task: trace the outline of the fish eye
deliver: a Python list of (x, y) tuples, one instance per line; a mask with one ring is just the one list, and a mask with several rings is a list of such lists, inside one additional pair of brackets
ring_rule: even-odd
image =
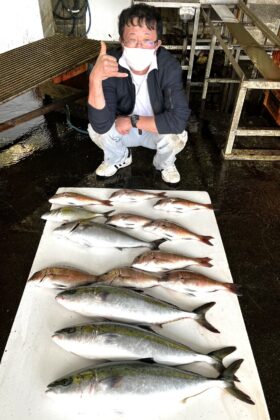
[(50, 388), (55, 388), (53, 387), (61, 386), (65, 387), (72, 384), (73, 380), (71, 377), (69, 378), (65, 378), (58, 380), (55, 381), (48, 386)]
[(74, 327), (68, 327), (70, 328), (65, 328), (63, 331), (66, 333), (71, 334), (76, 332), (76, 328)]
[(73, 381), (73, 379), (71, 378), (64, 378), (66, 379), (62, 379), (60, 382), (60, 385), (65, 387), (66, 386), (71, 385)]

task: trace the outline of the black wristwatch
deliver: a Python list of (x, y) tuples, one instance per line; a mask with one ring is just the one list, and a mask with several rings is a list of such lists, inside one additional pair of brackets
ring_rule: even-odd
[(137, 128), (137, 125), (136, 125), (139, 119), (139, 115), (136, 115), (134, 114), (130, 116), (130, 120), (131, 120), (132, 127)]
[[(132, 127), (137, 128), (137, 123), (139, 119), (139, 115), (136, 115), (134, 114), (130, 116), (131, 123)], [(138, 129), (139, 134), (142, 134), (142, 130)]]

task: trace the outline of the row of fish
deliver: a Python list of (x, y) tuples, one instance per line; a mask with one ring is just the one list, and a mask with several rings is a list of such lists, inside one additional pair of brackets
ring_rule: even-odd
[[(183, 344), (157, 334), (150, 327), (154, 325), (160, 325), (182, 319), (192, 319), (213, 332), (218, 332), (205, 318), (205, 313), (215, 304), (211, 302), (189, 312), (168, 303), (126, 288), (122, 289), (117, 287), (96, 285), (88, 287), (79, 287), (61, 292), (56, 296), (56, 300), (65, 307), (82, 315), (92, 317), (104, 317), (115, 322), (102, 321), (75, 326), (71, 326), (55, 332), (52, 339), (60, 346), (66, 350), (88, 359), (98, 360), (101, 358), (115, 361), (87, 368), (59, 379), (48, 385), (47, 394), (54, 399), (71, 402), (82, 403), (81, 410), (87, 410), (91, 404), (106, 403), (113, 409), (126, 410), (132, 396), (135, 404), (139, 404), (140, 396), (150, 398), (155, 394), (162, 397), (167, 396), (166, 385), (176, 401), (183, 401), (214, 386), (226, 389), (237, 398), (249, 404), (254, 404), (250, 397), (235, 386), (234, 381), (238, 381), (234, 374), (243, 360), (236, 361), (225, 370), (222, 359), (234, 351), (236, 347), (227, 347), (213, 351), (207, 354), (200, 353)], [(202, 362), (213, 366), (221, 374), (215, 379), (180, 369), (179, 365)], [(143, 362), (150, 358), (156, 364), (148, 365)], [(116, 387), (114, 373), (119, 373)], [(107, 377), (106, 386), (102, 381), (103, 375)], [(119, 398), (112, 400), (112, 394)], [(151, 404), (158, 404), (152, 398)], [(116, 322), (116, 320), (130, 323)], [(168, 367), (164, 365), (177, 366)]]
[[(226, 291), (241, 295), (241, 289), (240, 285), (231, 283), (218, 281), (201, 274), (187, 270), (173, 269), (178, 267), (182, 261), (184, 265), (197, 264), (204, 266), (211, 266), (207, 259), (192, 259), (174, 254), (170, 254), (170, 258), (174, 255), (174, 260), (169, 261), (166, 257), (169, 257), (169, 253), (164, 253), (160, 251), (149, 251), (137, 257), (132, 265), (141, 267), (142, 269), (130, 267), (122, 267), (113, 269), (103, 274), (97, 276), (81, 270), (67, 267), (48, 267), (36, 272), (30, 277), (28, 281), (38, 286), (50, 288), (67, 289), (80, 286), (92, 285), (96, 283), (106, 285), (122, 287), (130, 287), (138, 289), (146, 289), (158, 286), (190, 295), (196, 296), (219, 291)], [(149, 271), (144, 271), (145, 266)]]
[[(49, 202), (69, 207), (53, 210), (42, 217), (48, 220), (67, 222), (53, 231), (54, 235), (67, 238), (78, 244), (89, 247), (122, 248), (148, 247), (150, 250), (136, 257), (130, 267), (118, 267), (98, 276), (68, 267), (48, 267), (33, 274), (28, 282), (39, 286), (66, 289), (56, 295), (56, 301), (69, 310), (91, 318), (101, 318), (101, 320), (80, 325), (73, 325), (55, 332), (52, 338), (62, 348), (79, 356), (98, 361), (102, 358), (109, 361), (65, 376), (49, 384), (46, 392), (51, 397), (85, 411), (99, 405), (102, 409), (106, 406), (121, 412), (142, 407), (143, 403), (154, 408), (179, 401), (184, 402), (189, 398), (214, 387), (225, 389), (235, 397), (249, 404), (254, 404), (250, 397), (236, 387), (234, 382), (239, 380), (234, 375), (243, 360), (237, 360), (225, 369), (223, 359), (234, 351), (236, 347), (227, 347), (204, 354), (196, 351), (186, 345), (156, 333), (152, 328), (183, 319), (190, 319), (214, 333), (220, 332), (206, 320), (206, 313), (216, 302), (209, 302), (190, 311), (143, 293), (139, 290), (158, 286), (195, 296), (220, 290), (240, 294), (240, 286), (214, 280), (201, 274), (186, 270), (188, 266), (196, 265), (204, 267), (212, 267), (210, 258), (193, 258), (156, 249), (164, 240), (185, 239), (194, 239), (210, 245), (212, 237), (194, 234), (176, 223), (165, 220), (154, 220), (132, 213), (95, 213), (84, 207), (95, 205), (111, 206), (118, 203), (134, 203), (153, 198), (161, 198), (154, 206), (155, 209), (179, 213), (192, 209), (211, 209), (212, 205), (205, 205), (178, 198), (168, 198), (165, 193), (157, 193), (132, 190), (120, 190), (112, 193), (108, 200), (101, 200), (74, 193), (56, 194)], [(197, 362), (204, 362), (214, 367), (219, 374), (215, 379), (184, 370), (179, 366)], [(135, 229), (140, 228), (159, 237), (154, 241), (142, 241), (117, 229), (120, 228)], [(106, 224), (96, 223), (91, 220), (101, 216), (106, 218)]]
[(80, 193), (70, 192), (57, 193), (49, 199), (49, 203), (65, 206), (69, 205), (74, 206), (90, 206), (95, 205), (112, 206), (113, 204), (124, 203), (138, 203), (149, 199), (160, 198), (158, 202), (153, 206), (157, 210), (161, 210), (173, 212), (182, 212), (191, 210), (208, 209), (212, 209), (211, 204), (198, 203), (193, 201), (175, 197), (166, 197), (166, 193), (164, 192), (157, 193), (130, 189), (122, 189), (111, 194), (108, 199), (104, 200), (95, 197), (91, 197)]

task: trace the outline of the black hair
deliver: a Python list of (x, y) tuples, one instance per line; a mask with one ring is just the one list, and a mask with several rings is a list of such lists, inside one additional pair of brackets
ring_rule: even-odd
[(123, 34), (125, 25), (141, 26), (145, 24), (149, 30), (156, 29), (157, 33), (157, 39), (161, 41), (162, 33), (162, 19), (160, 14), (155, 7), (143, 3), (139, 3), (132, 6), (122, 11), (119, 17), (119, 34), (121, 39), (123, 39)]

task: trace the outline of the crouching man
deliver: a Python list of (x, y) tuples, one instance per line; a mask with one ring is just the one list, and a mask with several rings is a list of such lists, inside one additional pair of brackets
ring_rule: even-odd
[(96, 170), (97, 175), (107, 177), (114, 175), (120, 168), (124, 168), (132, 163), (131, 147), (141, 146), (156, 150), (153, 163), (156, 169), (161, 171), (162, 179), (168, 183), (176, 183), (180, 181), (180, 175), (175, 165), (176, 155), (185, 147), (188, 136), (185, 130), (187, 121), (190, 113), (182, 83), (182, 72), (179, 62), (161, 45), (162, 25), (161, 17), (156, 8), (145, 4), (136, 4), (122, 11), (119, 17), (119, 31), (121, 48), (106, 52), (106, 43), (102, 42), (100, 53), (90, 74), (88, 106), (89, 124), (88, 130), (91, 138), (104, 152), (104, 160)]

